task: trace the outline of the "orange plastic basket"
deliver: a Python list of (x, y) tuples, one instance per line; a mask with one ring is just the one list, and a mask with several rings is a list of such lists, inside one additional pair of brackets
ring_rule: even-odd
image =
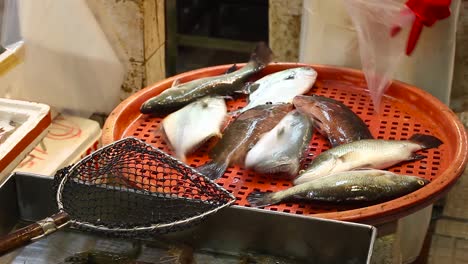
[[(341, 101), (363, 119), (375, 137), (386, 139), (406, 139), (415, 133), (427, 133), (438, 137), (445, 143), (438, 148), (424, 151), (425, 159), (392, 167), (391, 171), (399, 173), (419, 176), (431, 180), (431, 183), (415, 192), (390, 201), (374, 205), (340, 205), (314, 202), (284, 203), (256, 210), (269, 210), (298, 215), (309, 215), (333, 219), (376, 224), (393, 221), (431, 204), (447, 192), (464, 170), (467, 159), (467, 139), (465, 129), (454, 113), (445, 105), (428, 93), (413, 86), (395, 80), (382, 100), (382, 107), (378, 114), (374, 111), (362, 71), (321, 65), (313, 65), (290, 63), (273, 63), (261, 72), (255, 79), (274, 72), (298, 66), (311, 66), (318, 72), (317, 81), (309, 93), (323, 95)], [(139, 108), (144, 101), (170, 87), (175, 79), (185, 82), (203, 77), (223, 74), (231, 65), (225, 65), (200, 69), (184, 73), (159, 82), (136, 93), (120, 104), (111, 114), (104, 125), (102, 143), (109, 144), (116, 140), (129, 136), (137, 137), (171, 154), (171, 149), (155, 132), (160, 126), (161, 119), (140, 114)], [(285, 189), (292, 185), (291, 181), (268, 175), (261, 175), (238, 166), (228, 167), (225, 175), (216, 181), (237, 197), (236, 205), (248, 207), (247, 196), (251, 191), (275, 191)], [(315, 131), (305, 163), (310, 162), (313, 157), (330, 147), (327, 139)], [(210, 160), (207, 153), (214, 142), (210, 141), (189, 158), (187, 163), (195, 167), (203, 164)], [(228, 109), (232, 110), (246, 105), (246, 97), (233, 101), (227, 101)]]

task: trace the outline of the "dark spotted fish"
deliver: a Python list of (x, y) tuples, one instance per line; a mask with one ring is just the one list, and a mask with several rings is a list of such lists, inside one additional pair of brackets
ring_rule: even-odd
[(261, 135), (274, 128), (280, 121), (292, 108), (292, 104), (267, 104), (257, 106), (239, 115), (223, 132), (223, 136), (219, 142), (215, 145), (210, 154), (212, 161), (196, 169), (201, 173), (212, 179), (216, 179), (222, 176), (229, 165), (236, 164), (243, 164), (247, 153), (255, 144), (259, 139)]
[(318, 95), (308, 96), (301, 95), (296, 97), (292, 100), (294, 105), (299, 111), (315, 121), (315, 124), (320, 133), (327, 137), (333, 147), (343, 144), (364, 139), (372, 139), (373, 137), (365, 123), (350, 109), (342, 103), (327, 97), (319, 96)]
[(259, 207), (275, 204), (290, 198), (300, 198), (310, 200), (314, 200), (332, 202), (356, 201), (365, 202), (389, 200), (412, 192), (430, 183), (426, 179), (414, 176), (400, 175), (387, 171), (370, 169), (372, 170), (361, 170), (341, 172), (335, 173), (319, 179), (294, 186), (285, 190), (274, 192), (253, 192), (249, 194), (247, 199), (252, 206)]
[(244, 90), (246, 81), (254, 74), (265, 68), (267, 64), (271, 61), (272, 52), (266, 44), (260, 43), (256, 48), (252, 55), (250, 60), (245, 66), (238, 70), (234, 70), (235, 66), (231, 67), (224, 75), (202, 78), (187, 82), (188, 83), (177, 84), (156, 96), (151, 98), (142, 104), (139, 111), (144, 114), (149, 114), (160, 115), (169, 113), (179, 109), (196, 100), (206, 96), (227, 96)]

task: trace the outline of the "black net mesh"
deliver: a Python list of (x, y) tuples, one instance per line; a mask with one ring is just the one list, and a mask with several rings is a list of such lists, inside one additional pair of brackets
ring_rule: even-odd
[(157, 233), (162, 233), (188, 226), (206, 215), (234, 202), (235, 198), (225, 190), (183, 163), (135, 138), (126, 138), (103, 148), (86, 157), (75, 165), (60, 170), (55, 177), (55, 183), (58, 193), (58, 201), (62, 203), (64, 211), (69, 214), (75, 227), (122, 234), (131, 236), (137, 233), (151, 235)]

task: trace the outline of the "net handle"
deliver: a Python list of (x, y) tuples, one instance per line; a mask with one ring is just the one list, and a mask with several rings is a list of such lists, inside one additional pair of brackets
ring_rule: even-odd
[(36, 222), (6, 235), (0, 238), (0, 256), (40, 238), (54, 232), (68, 224), (70, 220), (70, 218), (68, 214), (64, 212), (59, 212), (49, 217)]

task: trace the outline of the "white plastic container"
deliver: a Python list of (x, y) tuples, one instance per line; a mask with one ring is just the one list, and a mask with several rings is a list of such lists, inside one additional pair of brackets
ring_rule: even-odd
[[(356, 30), (342, 2), (351, 0), (304, 0), (299, 51), (299, 61), (304, 63), (325, 64), (361, 69), (358, 43)], [(460, 0), (454, 0), (451, 5), (452, 15), (448, 18), (438, 22), (430, 28), (424, 28), (416, 47), (411, 57), (404, 57), (400, 63), (396, 72), (394, 78), (414, 85), (427, 91), (448, 105), (450, 96), (452, 84), (455, 53), (456, 32), (460, 5)], [(391, 1), (406, 2), (403, 0), (393, 0)]]
[(53, 176), (57, 170), (76, 162), (83, 157), (98, 149), (100, 145), (101, 130), (98, 123), (95, 121), (79, 117), (64, 115), (58, 115), (53, 121), (49, 128), (49, 131), (45, 138), (24, 158), (14, 171), (35, 173), (40, 175)]

